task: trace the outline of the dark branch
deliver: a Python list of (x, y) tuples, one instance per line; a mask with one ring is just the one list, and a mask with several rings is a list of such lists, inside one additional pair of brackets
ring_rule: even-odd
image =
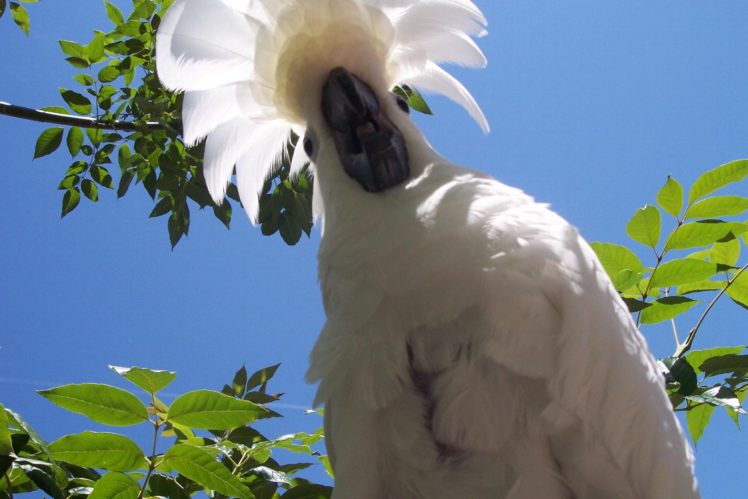
[(83, 128), (87, 128), (120, 131), (138, 131), (144, 128), (156, 130), (166, 128), (162, 123), (156, 122), (152, 122), (138, 123), (126, 121), (102, 121), (93, 117), (75, 116), (33, 109), (0, 101), (0, 114), (23, 119), (68, 126), (75, 126)]

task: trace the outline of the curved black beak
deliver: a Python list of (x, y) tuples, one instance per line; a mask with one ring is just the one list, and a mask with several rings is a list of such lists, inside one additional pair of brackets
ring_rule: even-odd
[(359, 78), (341, 67), (331, 70), (323, 89), (322, 109), (325, 120), (332, 132), (338, 154), (347, 174), (356, 181), (368, 192), (381, 192), (404, 182), (409, 176), (410, 172), (407, 149), (402, 134), (382, 110), (378, 100), (371, 88)]

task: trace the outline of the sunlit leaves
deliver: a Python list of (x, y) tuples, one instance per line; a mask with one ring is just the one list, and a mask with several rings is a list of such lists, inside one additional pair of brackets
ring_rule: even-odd
[(738, 304), (747, 309), (748, 309), (748, 271), (744, 271), (733, 280), (732, 284), (728, 287), (726, 292), (729, 297)]
[(250, 423), (263, 416), (267, 413), (267, 409), (248, 401), (235, 399), (220, 393), (207, 390), (200, 390), (181, 395), (171, 404), (167, 416), (167, 420), (195, 428), (218, 430), (225, 430), (235, 428)]
[(423, 114), (432, 115), (433, 113), (429, 106), (419, 92), (415, 89), (407, 85), (402, 85), (394, 88), (393, 91), (395, 94), (399, 95), (405, 99), (409, 107)]
[(166, 387), (175, 379), (176, 373), (171, 371), (155, 370), (139, 367), (132, 367), (128, 368), (116, 366), (108, 366), (115, 372), (129, 381), (151, 394), (154, 394)]
[(686, 356), (686, 358), (698, 374), (703, 372), (701, 366), (705, 361), (720, 359), (727, 355), (735, 355), (740, 353), (747, 347), (743, 346), (738, 346), (734, 347), (716, 347), (708, 349), (691, 351)]
[(127, 437), (112, 433), (100, 433), (87, 431), (79, 434), (67, 435), (48, 445), (54, 459), (80, 466), (101, 468), (114, 471), (129, 471), (147, 468), (147, 462), (140, 447)]
[(635, 241), (652, 248), (656, 247), (660, 237), (661, 225), (661, 218), (659, 210), (653, 206), (647, 205), (637, 211), (627, 225), (626, 230), (628, 235)]
[(642, 324), (654, 324), (671, 319), (689, 310), (700, 302), (690, 298), (679, 296), (673, 296), (660, 298), (652, 302), (650, 306), (641, 311), (641, 320)]
[(139, 423), (148, 419), (146, 408), (135, 396), (124, 390), (109, 385), (90, 383), (66, 385), (46, 390), (39, 391), (39, 394), (61, 407), (73, 412), (82, 414), (97, 422), (114, 426), (125, 426)]
[(72, 187), (67, 189), (63, 197), (62, 204), (61, 217), (65, 217), (69, 213), (75, 209), (78, 205), (80, 201), (80, 190), (76, 187)]
[(674, 217), (678, 218), (683, 206), (683, 197), (684, 195), (682, 186), (677, 180), (670, 176), (669, 176), (665, 184), (658, 193), (656, 199), (659, 206), (666, 212)]
[(70, 153), (72, 157), (75, 157), (80, 151), (84, 138), (82, 130), (78, 127), (72, 127), (68, 130), (67, 139), (67, 146)]
[(639, 281), (644, 271), (644, 266), (639, 258), (629, 249), (623, 246), (609, 243), (602, 243), (596, 242), (590, 244), (597, 255), (606, 271), (613, 281), (615, 288), (620, 292), (629, 288)]
[(703, 435), (704, 431), (708, 425), (715, 408), (715, 406), (707, 404), (701, 404), (689, 410), (686, 414), (687, 427), (690, 435), (695, 444), (697, 444)]
[(723, 187), (741, 180), (748, 176), (748, 160), (737, 160), (720, 166), (701, 175), (696, 181), (690, 189), (688, 201), (690, 205), (697, 200)]
[(737, 236), (742, 234), (748, 230), (748, 225), (740, 222), (726, 222), (718, 220), (710, 220), (708, 221), (701, 221), (684, 224), (677, 229), (667, 243), (667, 250), (673, 250), (686, 249), (703, 247), (732, 236)]
[(686, 212), (686, 218), (690, 219), (709, 218), (714, 218), (740, 215), (748, 211), (748, 198), (740, 196), (730, 195), (726, 196), (715, 196), (707, 198), (697, 202), (688, 208)]
[(108, 473), (103, 477), (97, 481), (91, 493), (88, 497), (90, 499), (135, 499), (139, 496), (140, 490), (139, 484), (129, 475), (122, 473)]
[(652, 276), (650, 282), (651, 286), (660, 287), (668, 287), (681, 285), (700, 281), (708, 279), (716, 273), (718, 265), (697, 259), (683, 258), (662, 264)]
[(34, 154), (34, 159), (50, 154), (56, 150), (61, 145), (64, 129), (60, 127), (54, 127), (48, 129), (41, 133), (36, 142)]
[[(11, 15), (16, 25), (28, 36), (30, 28), (30, 21), (28, 12), (23, 6), (16, 2), (10, 1), (10, 9)], [(3, 4), (3, 11), (5, 7)]]
[[(310, 466), (312, 462), (281, 464), (272, 458), (274, 450), (282, 450), (310, 457), (313, 462), (329, 462), (317, 449), (323, 437), (321, 429), (311, 433), (294, 433), (270, 440), (246, 424), (260, 417), (276, 417), (280, 415), (242, 399), (260, 398), (271, 403), (280, 397), (264, 394), (277, 366), (260, 369), (249, 377), (244, 366), (234, 375), (228, 396), (208, 390), (190, 392), (178, 397), (169, 408), (154, 394), (169, 385), (176, 375), (172, 372), (136, 367), (129, 368), (110, 366), (115, 372), (148, 392), (150, 400), (146, 418), (137, 418), (154, 432), (154, 438), (168, 437), (169, 446), (161, 452), (147, 453), (128, 437), (116, 433), (87, 431), (63, 436), (47, 446), (20, 416), (0, 406), (0, 496), (40, 490), (53, 499), (84, 496), (103, 498), (169, 497), (175, 499), (187, 499), (192, 496), (218, 493), (228, 497), (315, 497), (330, 498), (331, 487), (314, 484), (294, 475)], [(74, 412), (83, 412), (101, 423), (103, 419), (95, 414), (104, 406), (116, 412), (135, 397), (124, 390), (98, 398), (88, 393), (88, 388), (99, 387), (98, 391), (107, 392), (107, 385), (83, 384), (66, 386), (44, 392), (45, 397)], [(200, 432), (200, 428), (216, 428), (220, 431)], [(2, 453), (9, 454), (11, 459), (2, 460)], [(121, 421), (113, 421), (103, 424), (118, 425)], [(72, 399), (62, 404), (61, 397)]]
[(168, 466), (174, 469), (184, 476), (209, 489), (215, 490), (227, 496), (250, 499), (254, 497), (247, 487), (223, 465), (216, 461), (212, 455), (199, 447), (183, 444), (177, 444), (167, 451), (161, 466)]
[(107, 0), (104, 1), (107, 14), (109, 18), (115, 26), (125, 23), (125, 19), (123, 13), (113, 4)]
[(59, 90), (62, 97), (71, 109), (77, 113), (85, 115), (90, 114), (92, 107), (90, 99), (79, 93), (72, 90), (64, 89), (65, 88)]

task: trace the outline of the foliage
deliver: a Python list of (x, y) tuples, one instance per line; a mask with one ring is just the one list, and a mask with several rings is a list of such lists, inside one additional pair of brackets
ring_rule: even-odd
[[(133, 499), (147, 497), (183, 499), (201, 491), (214, 498), (328, 498), (332, 488), (297, 477), (296, 473), (311, 466), (309, 462), (281, 464), (272, 457), (274, 450), (283, 450), (312, 457), (330, 470), (327, 458), (312, 448), (323, 439), (322, 428), (311, 434), (297, 433), (269, 440), (250, 425), (262, 419), (280, 416), (265, 406), (278, 400), (281, 396), (268, 393), (267, 385), (278, 365), (260, 370), (249, 376), (243, 366), (221, 391), (199, 390), (179, 395), (169, 407), (156, 394), (170, 384), (176, 376), (174, 372), (111, 366), (112, 370), (140, 388), (149, 401), (147, 406), (134, 394), (114, 386), (87, 383), (62, 386), (38, 392), (44, 397), (66, 410), (81, 414), (98, 423), (111, 426), (151, 425), (153, 429), (153, 442), (149, 452), (145, 452), (132, 439), (118, 433), (88, 431), (64, 436), (51, 443), (44, 441), (20, 415), (0, 405), (0, 497), (40, 490), (55, 499), (80, 497)], [(165, 441), (171, 444), (165, 452), (158, 451)]]
[[(748, 222), (739, 220), (748, 210), (748, 197), (733, 195), (714, 195), (717, 190), (742, 181), (748, 176), (748, 160), (738, 160), (720, 166), (701, 175), (690, 188), (686, 197), (680, 182), (670, 176), (657, 195), (657, 206), (648, 205), (636, 211), (626, 227), (627, 234), (636, 243), (652, 252), (654, 263), (647, 268), (634, 251), (624, 246), (607, 243), (592, 243), (593, 247), (617, 289), (640, 325), (646, 326), (669, 321), (673, 331), (676, 347), (673, 355), (662, 360), (671, 401), (676, 410), (685, 411), (689, 430), (695, 443), (699, 441), (716, 407), (724, 408), (739, 428), (739, 414), (747, 414), (742, 405), (748, 391), (748, 355), (741, 355), (745, 346), (720, 347), (691, 351), (696, 335), (718, 300), (726, 296), (739, 306), (748, 309), (748, 265), (740, 253), (748, 244)], [(693, 321), (693, 325), (682, 342), (675, 319)], [(672, 228), (663, 232), (663, 223)]]
[[(37, 140), (33, 159), (48, 155), (58, 150), (64, 141), (72, 160), (58, 187), (63, 192), (61, 213), (63, 217), (77, 208), (82, 198), (98, 203), (101, 188), (115, 191), (118, 198), (125, 196), (133, 183), (142, 186), (155, 204), (149, 217), (168, 217), (167, 227), (172, 247), (189, 233), (191, 207), (210, 208), (216, 218), (228, 228), (233, 214), (232, 202), (240, 203), (236, 184), (229, 185), (226, 200), (217, 205), (210, 197), (202, 173), (203, 142), (191, 149), (182, 142), (181, 117), (182, 94), (170, 92), (161, 86), (155, 71), (155, 36), (163, 14), (173, 0), (132, 0), (133, 10), (126, 16), (117, 6), (105, 0), (104, 5), (113, 27), (109, 32), (96, 31), (87, 45), (64, 39), (58, 43), (69, 64), (82, 71), (74, 76), (76, 89), (60, 88), (60, 94), (65, 106), (46, 107), (42, 110), (68, 115), (96, 118), (97, 128), (63, 127), (55, 126), (43, 131)], [(290, 162), (298, 137), (292, 136), (287, 144), (286, 152), (276, 165), (274, 174), (266, 183), (260, 199), (259, 224), (264, 235), (279, 233), (287, 244), (295, 245), (304, 233), (309, 236), (312, 226), (312, 178), (307, 167), (297, 176), (289, 176)], [(394, 88), (416, 111), (431, 114), (429, 107), (417, 91), (407, 86)], [(118, 162), (119, 172), (111, 168), (114, 161)]]
[(20, 0), (7, 2), (7, 0), (0, 0), (0, 19), (4, 15), (9, 4), (10, 9), (10, 14), (15, 24), (28, 36), (30, 29), (30, 20), (28, 12), (22, 3), (28, 4), (32, 3), (36, 3), (40, 0)]

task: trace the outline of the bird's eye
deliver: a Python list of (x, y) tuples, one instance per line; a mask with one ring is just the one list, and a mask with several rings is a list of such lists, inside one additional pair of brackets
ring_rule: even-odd
[(410, 108), (406, 100), (403, 96), (396, 94), (395, 95), (396, 102), (399, 108), (404, 112), (409, 114), (410, 112)]
[(312, 156), (314, 152), (314, 145), (313, 141), (309, 136), (305, 136), (303, 140), (303, 147), (305, 152), (309, 158), (312, 158)]

